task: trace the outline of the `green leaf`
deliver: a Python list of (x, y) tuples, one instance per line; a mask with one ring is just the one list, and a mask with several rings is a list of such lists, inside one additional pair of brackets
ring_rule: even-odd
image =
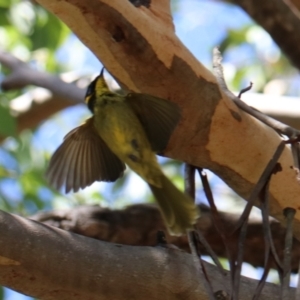
[(0, 165), (0, 179), (10, 177), (12, 177), (12, 172), (4, 167)]
[(70, 31), (56, 16), (44, 10), (40, 9), (36, 11), (37, 15), (36, 14), (37, 18), (31, 38), (33, 43), (33, 51), (42, 48), (47, 48), (49, 52), (58, 50), (57, 49), (65, 39), (69, 35)]
[(13, 212), (13, 207), (10, 203), (9, 199), (8, 199), (3, 195), (0, 192), (0, 209), (8, 212)]
[(8, 11), (7, 9), (2, 7), (1, 4), (1, 0), (0, 1), (0, 26), (5, 26), (10, 24), (8, 18)]
[(247, 25), (240, 29), (236, 30), (229, 30), (227, 35), (220, 44), (219, 49), (221, 53), (223, 53), (230, 48), (232, 48), (240, 45), (246, 42), (246, 34), (251, 26)]
[(16, 133), (16, 121), (14, 117), (12, 116), (11, 115), (8, 107), (4, 107), (4, 106), (0, 104), (0, 135), (4, 136), (5, 137), (10, 136), (14, 136)]
[(11, 5), (11, 1), (9, 0), (0, 0), (0, 7), (4, 7), (7, 8)]

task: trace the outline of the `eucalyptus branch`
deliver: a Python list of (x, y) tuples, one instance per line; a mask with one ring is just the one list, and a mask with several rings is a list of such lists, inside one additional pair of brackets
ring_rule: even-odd
[(1, 84), (2, 89), (5, 90), (19, 89), (23, 88), (28, 85), (33, 85), (45, 88), (51, 91), (55, 95), (69, 99), (70, 102), (81, 103), (83, 102), (84, 94), (84, 90), (79, 88), (74, 84), (70, 84), (65, 82), (58, 77), (49, 74), (44, 72), (41, 72), (33, 68), (28, 64), (20, 60), (14, 56), (6, 52), (0, 50), (0, 63), (7, 67), (11, 72), (8, 76), (4, 78)]
[[(109, 242), (113, 242), (121, 244), (145, 246), (153, 245), (157, 244), (156, 232), (163, 229), (166, 233), (166, 239), (169, 245), (172, 244), (185, 251), (189, 252), (189, 246), (186, 236), (179, 237), (168, 235), (158, 208), (153, 205), (146, 205), (141, 204), (128, 206), (126, 209), (118, 210), (111, 210), (107, 208), (102, 208), (98, 206), (81, 206), (71, 209), (63, 211), (55, 211), (41, 212), (31, 217), (34, 220), (79, 234)], [(241, 215), (239, 214), (218, 211), (218, 219), (213, 211), (204, 206), (200, 206), (201, 216), (196, 225), (197, 229), (201, 232), (218, 257), (228, 257), (225, 246), (220, 241), (220, 234), (225, 238), (224, 233), (218, 231), (215, 226), (216, 223), (223, 224), (222, 229), (228, 233), (230, 228), (234, 226)], [(255, 266), (264, 267), (264, 232), (262, 229), (262, 221), (251, 217), (248, 221), (248, 230), (244, 252), (244, 261)], [(272, 219), (269, 224), (268, 229), (279, 256), (282, 257), (283, 253), (283, 249), (278, 245), (283, 245), (285, 237), (285, 229), (276, 221)], [(296, 272), (298, 268), (298, 262), (300, 258), (300, 242), (294, 239), (292, 253), (292, 271)], [(206, 255), (209, 255), (208, 250), (201, 246), (201, 252)], [(273, 261), (271, 267), (275, 268), (276, 266)]]
[[(57, 77), (36, 70), (32, 68), (27, 64), (8, 53), (0, 50), (0, 63), (11, 71), (11, 73), (1, 81), (1, 88), (4, 90), (20, 89), (28, 85), (34, 85), (48, 89), (51, 93), (50, 97), (43, 98), (43, 102), (36, 98), (36, 93), (33, 93), (32, 104), (26, 111), (20, 113), (16, 116), (18, 133), (24, 129), (34, 128), (52, 115), (66, 108), (83, 102), (85, 90), (78, 87), (74, 84), (67, 83)], [(0, 137), (0, 143), (3, 138), (4, 137)]]
[[(147, 292), (147, 299), (202, 299), (208, 299), (191, 255), (177, 249), (161, 247), (146, 247), (128, 246), (103, 242), (77, 235), (0, 211), (0, 284), (41, 299), (70, 299), (70, 294), (79, 299), (108, 299), (121, 300), (139, 298)], [(211, 265), (203, 262), (210, 278), (214, 278), (213, 284), (215, 290), (222, 290), (224, 285), (228, 285), (225, 278)], [(241, 284), (240, 300), (250, 300), (257, 281), (245, 277)], [(266, 300), (276, 294), (277, 285), (267, 283), (260, 299)], [(289, 288), (290, 300), (296, 289)], [(138, 284), (132, 286), (132, 282), (138, 278)]]
[(234, 95), (228, 88), (225, 81), (223, 72), (223, 68), (221, 64), (222, 58), (220, 51), (216, 48), (214, 48), (213, 53), (213, 67), (216, 78), (219, 85), (228, 98), (232, 100), (239, 108), (249, 114), (262, 122), (272, 128), (279, 133), (293, 139), (300, 135), (300, 131), (283, 123), (278, 121), (255, 109), (249, 106), (245, 102), (241, 101), (239, 97)]

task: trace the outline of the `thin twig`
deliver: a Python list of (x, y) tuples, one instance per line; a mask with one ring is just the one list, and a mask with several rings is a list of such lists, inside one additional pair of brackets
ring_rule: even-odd
[(230, 270), (230, 279), (231, 293), (231, 297), (234, 293), (234, 289), (235, 283), (234, 283), (236, 271), (236, 263), (238, 255), (237, 244), (238, 239), (238, 235), (240, 231), (240, 227), (234, 234), (228, 237), (227, 238), (226, 249), (228, 257), (229, 264)]
[(241, 90), (239, 94), (238, 95), (239, 100), (240, 99), (242, 95), (243, 94), (248, 91), (252, 88), (253, 84), (254, 83), (250, 82), (250, 85), (247, 87)]
[(214, 48), (213, 53), (213, 69), (218, 83), (222, 90), (226, 95), (230, 99), (242, 110), (259, 120), (279, 133), (288, 136), (291, 140), (299, 136), (300, 136), (300, 131), (274, 119), (251, 107), (242, 101), (229, 90), (224, 79), (223, 70), (222, 63), (221, 65), (222, 58), (221, 54), (218, 48)]
[(256, 199), (266, 185), (269, 181), (272, 173), (283, 150), (285, 146), (285, 142), (281, 142), (277, 148), (272, 158), (266, 167), (257, 183), (254, 188), (246, 206), (242, 214), (234, 228), (231, 234), (238, 233), (239, 235), (238, 244), (238, 248), (236, 253), (232, 252), (232, 257), (230, 261), (231, 265), (232, 287), (232, 293), (233, 300), (238, 300), (240, 281), (240, 277), (243, 254), (243, 247), (246, 234), (248, 217)]
[(281, 299), (289, 299), (289, 286), (291, 270), (291, 253), (293, 241), (293, 225), (294, 217), (296, 212), (294, 208), (289, 208), (289, 207), (284, 209), (284, 214), (286, 218), (286, 227), (285, 246), (284, 250), (283, 269), (283, 278), (281, 288)]
[[(202, 184), (204, 191), (205, 194), (210, 206), (211, 210), (211, 214), (215, 228), (220, 236), (225, 247), (227, 248), (226, 237), (224, 231), (221, 229), (225, 229), (219, 213), (215, 204), (213, 196), (207, 177), (206, 173), (200, 168), (197, 168), (198, 173), (201, 179)], [(216, 263), (215, 259), (211, 256), (213, 260), (218, 267), (220, 272), (224, 275), (224, 269), (220, 263), (218, 258), (218, 263)], [(214, 252), (212, 253), (217, 257)]]
[(248, 225), (247, 220), (246, 220), (240, 229), (238, 241), (238, 243), (237, 258), (235, 263), (235, 267), (233, 271), (233, 290), (232, 299), (235, 300), (239, 300), (239, 293), (240, 283), (241, 271), (243, 259), (244, 249), (244, 245), (247, 231), (247, 227)]
[(224, 232), (224, 225), (220, 217), (219, 213), (215, 204), (213, 196), (207, 177), (206, 173), (200, 168), (197, 168), (198, 173), (199, 173), (203, 188), (206, 197), (209, 203), (211, 210), (211, 215), (213, 219), (214, 225), (218, 233), (221, 237), (224, 243), (225, 241), (226, 243), (226, 238)]
[[(214, 202), (213, 195), (206, 175), (201, 168), (197, 168), (197, 170), (200, 176), (205, 194), (208, 201), (210, 205), (211, 210), (211, 214), (214, 224), (214, 225), (222, 240), (226, 248), (226, 239), (225, 235), (221, 229), (222, 228), (224, 228), (221, 220), (218, 213), (217, 208)], [(225, 275), (225, 271), (220, 262), (217, 256), (213, 250), (211, 248), (207, 242), (202, 234), (198, 231), (197, 231), (199, 236), (199, 240), (208, 251), (209, 254), (218, 268), (218, 269), (222, 275)]]
[(272, 237), (270, 240), (268, 233), (269, 228), (270, 230), (269, 217), (269, 194), (268, 192), (269, 188), (270, 180), (269, 180), (263, 189), (260, 196), (261, 202), (262, 225), (264, 234), (263, 233), (265, 245), (264, 265), (264, 267), (265, 267), (269, 259), (269, 255), (271, 250), (271, 246), (270, 245), (272, 241)]
[[(268, 258), (267, 265), (264, 266), (264, 271), (260, 280), (255, 291), (254, 295), (252, 300), (258, 300), (261, 295), (262, 290), (264, 286), (269, 272), (271, 268), (270, 256), (268, 254)], [(269, 253), (270, 255), (270, 250)]]
[(232, 233), (234, 232), (243, 225), (243, 224), (247, 219), (254, 204), (260, 192), (268, 180), (270, 176), (273, 171), (275, 166), (285, 147), (285, 144), (283, 140), (278, 146), (273, 156), (267, 165), (258, 181), (253, 190), (251, 194), (247, 204), (239, 220), (232, 231)]
[[(263, 190), (264, 193), (263, 198), (261, 209), (263, 221), (263, 228), (266, 246), (267, 245), (269, 244), (273, 257), (278, 267), (278, 268), (282, 269), (282, 264), (277, 253), (273, 240), (271, 229), (269, 221), (269, 184), (270, 180), (266, 185)], [(266, 256), (265, 258), (265, 263), (266, 261)]]
[(185, 193), (188, 195), (195, 201), (195, 172), (196, 168), (193, 166), (189, 164), (185, 164), (184, 169), (184, 175)]
[[(191, 251), (195, 265), (201, 275), (201, 279), (204, 284), (205, 287), (209, 297), (209, 299), (214, 300), (215, 300), (213, 289), (210, 282), (203, 264), (201, 258), (201, 253), (199, 248), (197, 245), (197, 241), (195, 237), (196, 236), (195, 231), (189, 230), (188, 229), (187, 234), (188, 240)], [(194, 201), (195, 201), (195, 167), (191, 165), (187, 164), (185, 164), (184, 176), (185, 188), (185, 193), (191, 196)]]
[(191, 250), (191, 252), (195, 265), (198, 270), (201, 277), (200, 279), (203, 283), (205, 287), (208, 294), (210, 300), (215, 300), (215, 298), (212, 287), (206, 272), (200, 256), (201, 256), (200, 250), (197, 246), (197, 243), (194, 237), (195, 232), (193, 231), (188, 231), (187, 233), (189, 245)]
[(237, 251), (235, 243), (235, 239), (233, 235), (229, 236), (225, 232), (226, 228), (223, 223), (220, 217), (219, 213), (215, 204), (212, 192), (206, 175), (201, 168), (197, 168), (198, 172), (200, 176), (205, 194), (208, 201), (210, 205), (211, 211), (211, 215), (216, 229), (221, 238), (226, 250), (230, 267), (231, 294), (233, 293), (234, 285), (235, 263), (237, 259)]
[(293, 166), (294, 169), (296, 174), (296, 178), (299, 183), (300, 181), (300, 147), (299, 142), (295, 143), (292, 143), (291, 146), (292, 154), (294, 163)]
[(226, 272), (223, 267), (221, 263), (220, 262), (218, 257), (209, 244), (203, 235), (198, 229), (195, 233), (197, 233), (196, 236), (197, 242), (198, 242), (203, 245), (203, 246), (206, 250), (210, 257), (211, 257), (217, 268), (220, 273), (225, 276), (226, 274)]
[(292, 154), (294, 163), (293, 166), (299, 170), (299, 143), (292, 143), (291, 146)]
[(262, 203), (261, 207), (262, 217), (263, 221), (262, 221), (264, 236), (265, 244), (264, 271), (255, 291), (253, 298), (253, 300), (258, 300), (261, 294), (263, 288), (265, 284), (271, 265), (270, 254), (273, 254), (273, 257), (276, 256), (279, 263), (280, 263), (279, 259), (276, 252), (270, 230), (269, 217), (269, 189), (270, 179), (266, 184), (262, 190), (260, 194), (261, 203)]

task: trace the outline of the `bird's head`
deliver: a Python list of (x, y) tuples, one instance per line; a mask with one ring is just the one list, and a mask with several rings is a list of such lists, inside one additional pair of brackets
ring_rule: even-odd
[(103, 75), (104, 71), (104, 69), (103, 67), (99, 75), (89, 84), (85, 97), (85, 102), (92, 113), (93, 113), (94, 109), (95, 102), (97, 98), (101, 96), (103, 93), (108, 92), (110, 91), (106, 82)]

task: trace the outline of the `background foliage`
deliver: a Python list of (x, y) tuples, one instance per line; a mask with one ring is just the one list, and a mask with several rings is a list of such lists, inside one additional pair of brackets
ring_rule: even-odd
[[(144, 183), (134, 175), (128, 173), (114, 184), (97, 184), (77, 194), (65, 195), (50, 188), (44, 178), (45, 169), (50, 156), (67, 132), (82, 122), (89, 114), (84, 105), (67, 109), (45, 121), (33, 130), (26, 130), (17, 135), (16, 119), (11, 109), (12, 100), (36, 88), (29, 86), (23, 89), (0, 93), (0, 135), (5, 138), (0, 147), (0, 209), (24, 215), (29, 215), (44, 209), (61, 208), (73, 206), (82, 203), (101, 203), (109, 206), (120, 207), (133, 201), (151, 201), (151, 197), (145, 188)], [(267, 33), (255, 24), (238, 8), (228, 4), (216, 3), (209, 1), (197, 0), (199, 1), (172, 1), (172, 5), (177, 34), (198, 59), (210, 69), (212, 48), (219, 44), (224, 57), (224, 68), (229, 87), (234, 90), (239, 90), (254, 81), (254, 91), (290, 95), (299, 95), (297, 84), (298, 77), (295, 69), (291, 67), (286, 59)], [(82, 76), (97, 73), (101, 65), (95, 58), (76, 38), (64, 24), (33, 1), (9, 0), (0, 0), (0, 50), (8, 51), (29, 64), (36, 69), (58, 75), (64, 72), (75, 71)], [(160, 159), (165, 171), (182, 188), (181, 164), (167, 159)], [(8, 291), (0, 287), (0, 299), (18, 299), (16, 295), (12, 296)], [(0, 81), (11, 71), (0, 65)], [(215, 178), (212, 183), (219, 188), (220, 182)], [(236, 201), (237, 197), (230, 193), (231, 201)], [(224, 197), (224, 186), (220, 190)], [(197, 198), (202, 199), (201, 190)], [(137, 192), (136, 185), (141, 187)], [(131, 187), (134, 181), (135, 187)]]

